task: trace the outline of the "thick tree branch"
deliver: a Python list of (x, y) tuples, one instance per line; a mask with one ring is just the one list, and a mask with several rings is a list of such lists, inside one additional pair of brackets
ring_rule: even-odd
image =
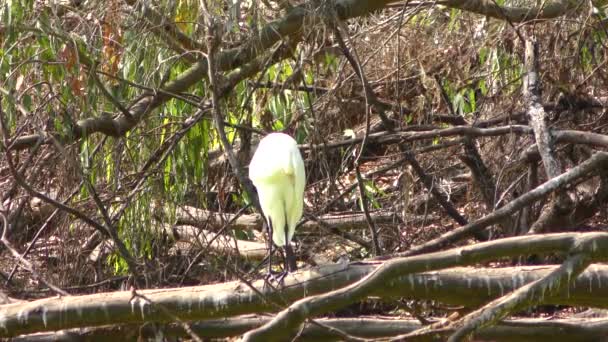
[(548, 178), (557, 177), (561, 172), (561, 167), (558, 160), (554, 157), (554, 140), (548, 127), (546, 122), (547, 116), (541, 103), (540, 83), (538, 69), (538, 45), (536, 41), (528, 39), (525, 43), (525, 60), (526, 72), (523, 83), (523, 94), (527, 103), (527, 113), (530, 124), (533, 129), (537, 147), (546, 171)]
[[(570, 257), (558, 268), (542, 279), (526, 285), (509, 295), (501, 298), (466, 316), (462, 320), (462, 325), (448, 340), (448, 342), (456, 342), (470, 335), (474, 332), (482, 328), (490, 325), (506, 317), (510, 314), (532, 307), (543, 302), (545, 297), (550, 297), (556, 294), (564, 288), (568, 287), (572, 279), (574, 279), (587, 268), (590, 263), (590, 258), (586, 255), (585, 251), (590, 249), (594, 241), (587, 240), (580, 243), (587, 246), (576, 246), (582, 253), (575, 254)], [(460, 325), (459, 322), (454, 324), (456, 326)]]
[[(228, 213), (220, 213), (196, 208), (188, 206), (182, 206), (174, 212), (176, 225), (190, 225), (212, 230), (215, 230), (223, 227), (225, 222), (232, 221), (231, 229), (254, 229), (261, 226), (264, 222), (261, 214), (244, 214), (235, 219), (236, 214)], [(332, 214), (320, 216), (313, 221), (305, 222), (298, 227), (298, 231), (313, 232), (321, 228), (320, 225), (331, 226), (337, 229), (345, 230), (348, 229), (361, 229), (367, 227), (367, 222), (363, 213), (354, 213)], [(387, 211), (375, 211), (370, 213), (371, 217), (376, 224), (387, 224), (393, 222), (395, 213)], [(409, 220), (415, 222), (423, 222), (424, 216), (419, 216), (412, 216)], [(155, 208), (155, 216), (159, 217), (163, 216), (162, 211), (163, 208)]]
[(581, 6), (580, 1), (570, 0), (564, 0), (546, 1), (540, 2), (540, 6), (526, 7), (520, 7), (500, 6), (496, 1), (488, 0), (448, 0), (441, 4), (448, 7), (459, 8), (471, 12), (480, 14), (499, 19), (505, 19), (511, 22), (522, 22), (539, 19), (547, 19), (559, 17), (564, 15), (568, 12)]
[[(523, 92), (527, 105), (527, 114), (530, 123), (533, 128), (537, 148), (547, 175), (549, 179), (556, 177), (561, 173), (561, 166), (555, 154), (555, 140), (547, 124), (547, 116), (541, 103), (541, 90), (538, 60), (538, 43), (533, 39), (529, 39), (525, 41), (525, 61), (526, 73), (524, 77)], [(574, 204), (565, 191), (558, 191), (552, 198), (549, 204), (545, 207), (540, 216), (530, 229), (531, 233), (539, 233), (544, 229), (551, 228), (555, 220), (568, 215), (573, 208)]]
[[(418, 131), (405, 130), (392, 132), (384, 131), (374, 133), (370, 133), (368, 139), (376, 143), (390, 143), (405, 142), (455, 136), (482, 137), (498, 136), (509, 134), (516, 134), (521, 135), (535, 133), (531, 127), (523, 125), (509, 125), (490, 128), (484, 128), (465, 126), (452, 127), (443, 129), (437, 128)], [(574, 143), (604, 147), (608, 147), (608, 135), (572, 130), (556, 130), (552, 132), (556, 142), (567, 143)], [(314, 149), (332, 148), (349, 146), (362, 141), (363, 137), (358, 137), (328, 143), (320, 145), (305, 144), (300, 146), (303, 150)]]
[[(327, 265), (297, 272), (287, 277), (283, 288), (279, 292), (265, 285), (263, 280), (253, 282), (253, 287), (263, 295), (259, 297), (251, 288), (239, 282), (169, 289), (137, 290), (139, 294), (145, 295), (150, 301), (163, 306), (184, 321), (220, 318), (265, 311), (273, 311), (277, 308), (269, 303), (279, 301), (291, 302), (304, 297), (340, 289), (373, 273), (375, 285), (366, 286), (367, 292), (356, 292), (362, 295), (351, 300), (356, 301), (370, 295), (389, 299), (403, 297), (418, 299), (436, 300), (449, 305), (476, 307), (527, 284), (542, 278), (554, 270), (556, 266), (544, 266), (498, 269), (458, 268), (419, 274), (415, 273), (459, 265), (473, 265), (479, 262), (530, 253), (548, 254), (568, 252), (578, 241), (595, 239), (597, 258), (608, 250), (604, 245), (608, 240), (608, 234), (596, 233), (563, 233), (509, 238), (422, 256), (399, 259), (383, 263), (355, 262), (349, 265)], [(42, 299), (31, 302), (5, 305), (0, 305), (0, 337), (9, 337), (21, 334), (79, 327), (150, 322), (171, 322), (173, 319), (143, 302), (131, 303), (132, 294), (129, 290), (89, 295)], [(608, 265), (593, 265), (566, 289), (553, 297), (545, 297), (545, 303), (608, 308), (608, 287), (603, 285), (608, 281)], [(351, 301), (347, 288), (347, 292), (341, 300)], [(323, 296), (336, 298), (330, 293)]]
[[(502, 321), (492, 327), (482, 329), (474, 335), (475, 339), (486, 341), (512, 341), (514, 336), (526, 341), (547, 341), (551, 340), (572, 341), (601, 341), (608, 330), (608, 318), (584, 319), (579, 318), (559, 319), (533, 318), (535, 319), (515, 319)], [(126, 325), (107, 327), (66, 330), (57, 332), (19, 336), (12, 339), (13, 342), (69, 342), (85, 340), (89, 341), (110, 341), (108, 340), (135, 342), (145, 339), (154, 339), (161, 328), (164, 337), (175, 338), (189, 338), (182, 327), (176, 324), (170, 324), (159, 327), (152, 325)], [(322, 324), (358, 337), (374, 339), (383, 338), (395, 342), (406, 337), (398, 334), (406, 334), (422, 328), (420, 321), (413, 319), (396, 319), (392, 317), (368, 317), (364, 318), (329, 318), (315, 320)], [(272, 318), (255, 315), (245, 315), (233, 318), (201, 321), (191, 323), (190, 328), (201, 338), (217, 339), (235, 337), (268, 322)], [(313, 324), (307, 324), (298, 338), (303, 341), (329, 341), (339, 337)], [(449, 328), (432, 334), (435, 340), (450, 333)], [(430, 322), (439, 322), (443, 318), (430, 318)]]
[[(252, 341), (284, 340), (294, 336), (298, 329), (305, 319), (336, 309), (360, 300), (385, 284), (393, 282), (396, 278), (405, 276), (409, 274), (460, 265), (469, 265), (494, 259), (499, 255), (504, 257), (532, 253), (543, 254), (547, 252), (546, 248), (550, 245), (553, 251), (560, 250), (567, 253), (571, 251), (582, 252), (579, 248), (584, 241), (593, 241), (592, 245), (585, 244), (585, 252), (591, 260), (602, 260), (608, 256), (608, 249), (603, 248), (604, 244), (608, 247), (608, 234), (595, 233), (595, 237), (589, 234), (580, 235), (581, 238), (563, 239), (564, 235), (538, 236), (512, 238), (481, 243), (476, 245), (423, 255), (394, 259), (385, 263), (366, 277), (351, 285), (328, 293), (299, 300), (286, 309), (277, 314), (273, 320), (261, 327), (244, 334), (243, 341)], [(507, 241), (512, 242), (522, 238), (528, 241), (525, 245), (515, 246)]]

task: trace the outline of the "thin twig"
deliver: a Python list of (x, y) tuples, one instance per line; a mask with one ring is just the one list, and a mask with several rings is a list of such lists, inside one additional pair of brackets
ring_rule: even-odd
[(131, 302), (133, 306), (138, 303), (133, 303), (133, 301), (138, 300), (143, 300), (144, 304), (139, 306), (142, 307), (142, 311), (146, 302), (160, 309), (162, 312), (173, 320), (179, 323), (189, 336), (195, 341), (200, 342), (204, 341), (193, 331), (188, 323), (181, 320), (178, 316), (174, 314), (162, 304), (154, 302), (144, 295), (136, 292), (135, 288), (131, 288), (132, 296), (129, 302)]
[[(48, 217), (41, 227), (34, 236), (26, 249), (21, 255), (24, 258), (29, 254), (41, 234), (51, 221), (59, 211), (59, 209), (55, 209), (52, 214)], [(83, 179), (80, 183), (65, 200), (61, 202), (66, 205), (80, 190), (80, 189), (84, 183), (85, 177)], [(104, 145), (107, 140), (107, 137), (104, 137), (95, 147), (92, 152), (90, 158), (92, 158), (100, 149)], [(18, 265), (15, 265), (11, 271), (6, 282), (8, 283), (11, 280), (18, 268)]]
[(0, 240), (11, 253), (16, 260), (21, 263), (23, 268), (24, 268), (32, 274), (34, 278), (45, 285), (50, 289), (60, 295), (65, 296), (69, 296), (69, 293), (56, 286), (49, 282), (36, 271), (34, 267), (27, 259), (23, 258), (17, 250), (11, 245), (6, 236), (8, 229), (8, 220), (4, 214), (0, 213), (0, 215), (3, 224), (3, 228)]
[(212, 242), (220, 236), (227, 228), (231, 226), (233, 222), (237, 220), (249, 207), (249, 205), (247, 205), (242, 208), (227, 222), (223, 225), (213, 238), (208, 241), (206, 247), (202, 248), (192, 260), (188, 265), (187, 269), (182, 273), (182, 277), (180, 281), (180, 285), (182, 285), (187, 275), (193, 266), (198, 263), (203, 255), (208, 251), (210, 247)]
[(4, 121), (4, 113), (0, 103), (0, 131), (2, 132), (3, 138), (4, 150), (7, 161), (8, 168), (15, 181), (31, 195), (40, 199), (45, 202), (49, 203), (55, 207), (75, 216), (99, 231), (103, 234), (111, 238), (117, 247), (119, 252), (128, 264), (130, 272), (134, 275), (137, 275), (136, 265), (127, 248), (116, 233), (92, 219), (82, 212), (76, 209), (66, 205), (37, 191), (26, 182), (16, 169), (13, 163), (11, 153), (8, 149), (8, 131)]
[(245, 174), (237, 159), (231, 144), (227, 139), (221, 109), (220, 98), (218, 92), (221, 87), (218, 77), (215, 58), (215, 54), (219, 46), (220, 40), (218, 29), (213, 17), (211, 16), (207, 6), (206, 1), (202, 0), (201, 2), (209, 30), (207, 39), (208, 47), (208, 56), (207, 54), (208, 67), (209, 85), (211, 89), (212, 105), (212, 112), (215, 126), (223, 148), (227, 154), (228, 160), (237, 178), (258, 212), (262, 212), (253, 185), (249, 179)]
[(97, 74), (95, 64), (89, 72), (95, 83), (101, 91), (102, 94), (129, 120), (134, 120), (132, 114), (109, 92)]
[[(376, 256), (382, 255), (382, 251), (379, 242), (377, 228), (369, 212), (367, 194), (360, 170), (361, 160), (370, 132), (370, 113), (371, 109), (370, 102), (374, 101), (376, 97), (371, 89), (360, 64), (354, 49), (352, 55), (342, 36), (341, 30), (347, 33), (342, 22), (341, 22), (336, 15), (335, 20), (336, 25), (333, 27), (336, 38), (343, 53), (359, 77), (363, 85), (365, 97), (365, 133), (354, 162), (357, 182), (361, 200), (361, 206), (365, 215), (371, 234), (373, 246), (373, 255)], [(392, 127), (388, 118), (384, 115), (384, 111), (380, 110), (383, 122), (387, 128)]]
[(453, 230), (437, 238), (417, 246), (413, 247), (408, 252), (396, 254), (399, 256), (406, 256), (417, 255), (437, 250), (446, 245), (452, 243), (477, 231), (479, 231), (493, 224), (523, 208), (545, 197), (553, 192), (562, 189), (567, 185), (577, 180), (588, 176), (604, 168), (608, 165), (608, 153), (604, 152), (597, 152), (591, 157), (567, 172), (563, 173), (557, 177), (550, 179), (529, 192), (506, 204), (492, 213), (466, 225)]

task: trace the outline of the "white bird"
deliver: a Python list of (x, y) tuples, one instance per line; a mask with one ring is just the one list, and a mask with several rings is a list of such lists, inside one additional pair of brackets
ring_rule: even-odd
[[(290, 242), (295, 232), (295, 228), (303, 213), (303, 197), (305, 185), (305, 172), (304, 163), (296, 142), (291, 136), (281, 133), (271, 133), (261, 140), (249, 166), (249, 176), (258, 191), (259, 201), (271, 233), (273, 242), (279, 247), (284, 247), (286, 254), (286, 270), (295, 272), (295, 260), (291, 249)], [(269, 248), (272, 255), (272, 242)]]

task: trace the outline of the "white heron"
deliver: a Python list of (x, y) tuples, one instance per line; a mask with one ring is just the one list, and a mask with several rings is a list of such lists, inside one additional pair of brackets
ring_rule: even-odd
[[(296, 226), (303, 213), (303, 197), (305, 185), (305, 172), (304, 163), (296, 142), (293, 138), (286, 134), (280, 133), (271, 133), (261, 140), (256, 150), (249, 166), (249, 176), (257, 190), (260, 204), (267, 222), (272, 240), (278, 247), (284, 247), (286, 256), (285, 270), (289, 272), (295, 271), (296, 263), (290, 243), (295, 231)], [(272, 241), (270, 247), (270, 256), (272, 256)]]

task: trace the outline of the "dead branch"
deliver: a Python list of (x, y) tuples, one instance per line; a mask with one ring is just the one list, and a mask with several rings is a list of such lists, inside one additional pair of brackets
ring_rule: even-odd
[(10, 243), (6, 238), (6, 234), (9, 229), (8, 220), (4, 214), (0, 213), (0, 218), (2, 222), (2, 231), (0, 236), (0, 240), (18, 262), (27, 270), (32, 274), (34, 278), (45, 285), (50, 289), (60, 295), (69, 295), (67, 292), (51, 283), (42, 276), (36, 270), (33, 265), (18, 252)]
[[(267, 249), (266, 244), (259, 242), (235, 239), (228, 236), (222, 235), (218, 236), (216, 233), (201, 229), (199, 227), (184, 225), (177, 226), (163, 225), (164, 232), (176, 241), (192, 244), (195, 243), (203, 246), (203, 251), (208, 253), (212, 252), (221, 255), (236, 255), (248, 260), (260, 260), (264, 259), (267, 253)], [(99, 243), (96, 248), (91, 251), (88, 260), (94, 263), (100, 261), (111, 252), (113, 245), (112, 240), (104, 240)], [(183, 247), (175, 245), (174, 248), (179, 250)]]
[[(190, 206), (182, 206), (175, 211), (175, 225), (187, 225), (199, 227), (212, 230), (222, 228), (226, 222), (232, 221), (231, 226), (232, 229), (259, 229), (264, 222), (260, 214), (245, 214), (238, 217), (232, 213), (221, 213), (197, 208)], [(317, 217), (322, 224), (341, 229), (359, 229), (368, 227), (363, 213), (334, 213)], [(394, 222), (394, 213), (387, 211), (377, 211), (369, 213), (376, 224), (384, 224)], [(321, 223), (313, 221), (308, 221), (299, 226), (298, 231), (305, 231), (311, 232), (319, 229)], [(407, 218), (414, 222), (421, 222), (425, 218), (422, 216), (413, 216)], [(155, 208), (155, 215), (160, 218), (163, 214), (160, 212), (163, 208)]]
[[(502, 321), (492, 327), (482, 329), (473, 336), (477, 339), (501, 342), (512, 341), (512, 336), (517, 336), (522, 340), (538, 341), (555, 339), (565, 341), (595, 341), (604, 338), (608, 329), (608, 318), (586, 319), (575, 318), (567, 319), (554, 319), (550, 320), (542, 319), (515, 319)], [(180, 338), (189, 337), (182, 328), (174, 324), (167, 325), (128, 325), (94, 328), (66, 330), (57, 332), (24, 335), (13, 338), (13, 342), (71, 342), (75, 340), (115, 340), (135, 342), (143, 339), (154, 338), (160, 332), (166, 337)], [(398, 340), (403, 337), (397, 335), (409, 333), (421, 328), (421, 322), (413, 319), (397, 319), (390, 317), (367, 317), (363, 318), (327, 318), (316, 321), (355, 336), (376, 339), (394, 337), (389, 340)], [(271, 318), (263, 316), (248, 315), (234, 318), (193, 322), (190, 327), (199, 337), (212, 339), (235, 337), (266, 323)], [(299, 341), (328, 341), (339, 340), (336, 336), (312, 324), (307, 324), (299, 337)], [(435, 334), (436, 339), (449, 334), (450, 329)], [(438, 322), (441, 318), (433, 318), (430, 322)]]
[(56, 208), (71, 214), (75, 216), (97, 230), (101, 233), (111, 238), (116, 246), (121, 256), (125, 259), (130, 271), (134, 276), (138, 276), (137, 265), (135, 260), (118, 235), (117, 231), (113, 226), (103, 225), (92, 219), (80, 211), (64, 204), (62, 202), (52, 198), (36, 190), (24, 180), (22, 175), (18, 171), (13, 163), (12, 157), (12, 153), (9, 148), (9, 134), (4, 119), (4, 112), (0, 105), (0, 132), (2, 135), (2, 145), (7, 162), (8, 168), (15, 182), (28, 192), (32, 196), (52, 205)]
[(238, 253), (238, 255), (246, 259), (253, 260), (263, 260), (267, 253), (267, 248), (265, 243), (235, 239), (227, 236), (222, 236), (218, 238), (216, 233), (204, 230), (197, 227), (184, 225), (171, 227), (165, 224), (165, 231), (176, 237), (179, 241), (193, 243), (197, 241), (204, 246), (206, 246), (211, 250), (221, 255), (225, 255)]
[(544, 278), (522, 287), (511, 294), (498, 299), (488, 304), (482, 308), (466, 316), (458, 322), (452, 324), (456, 326), (460, 325), (447, 341), (454, 342), (464, 339), (483, 327), (491, 325), (513, 313), (535, 306), (543, 301), (545, 296), (551, 297), (564, 288), (568, 287), (572, 279), (576, 278), (579, 274), (585, 270), (590, 263), (591, 258), (587, 256), (587, 251), (592, 248), (591, 244), (596, 242), (589, 240), (585, 241), (581, 241), (579, 246), (573, 247), (573, 255), (566, 260), (560, 267), (552, 272)]
[[(73, 129), (71, 139), (76, 140), (95, 133), (100, 133), (110, 136), (122, 136), (133, 128), (150, 113), (171, 98), (175, 94), (181, 93), (208, 76), (208, 62), (207, 58), (202, 58), (180, 75), (160, 89), (156, 89), (154, 95), (148, 94), (134, 101), (128, 108), (130, 115), (129, 117), (122, 115), (115, 119), (109, 118), (88, 118), (77, 122)], [(230, 71), (246, 64), (265, 52), (286, 37), (291, 37), (296, 44), (302, 37), (297, 34), (305, 23), (321, 22), (320, 17), (325, 16), (323, 12), (311, 10), (314, 6), (308, 3), (294, 7), (281, 19), (270, 23), (247, 39), (242, 40), (246, 42), (241, 46), (219, 52), (217, 58), (217, 71)], [(383, 7), (391, 1), (380, 1), (374, 2), (358, 1), (354, 3), (349, 1), (341, 0), (334, 5), (338, 16), (341, 20), (361, 16)], [(39, 133), (16, 138), (11, 147), (12, 151), (28, 148), (42, 137)], [(81, 61), (91, 67), (93, 63), (85, 63), (90, 60), (83, 54)], [(44, 139), (46, 144), (50, 140)]]
[[(76, 140), (94, 133), (102, 133), (109, 136), (122, 136), (134, 127), (151, 112), (171, 98), (172, 94), (178, 94), (189, 88), (208, 75), (208, 64), (206, 59), (201, 58), (189, 69), (177, 77), (153, 95), (149, 94), (136, 100), (128, 108), (130, 116), (121, 116), (115, 119), (109, 118), (90, 118), (78, 121), (72, 131), (72, 139)], [(286, 37), (290, 37), (297, 42), (302, 37), (297, 34), (305, 23), (320, 23), (326, 14), (322, 12), (311, 10), (314, 6), (309, 3), (291, 8), (287, 14), (281, 19), (270, 23), (257, 33), (251, 35), (242, 46), (222, 51), (217, 56), (217, 65), (218, 71), (229, 71), (246, 64), (262, 54), (278, 42)], [(553, 18), (563, 15), (579, 5), (575, 2), (565, 0), (553, 1), (540, 7), (513, 7), (499, 6), (494, 3), (485, 1), (468, 1), (452, 0), (444, 2), (445, 6), (457, 8), (498, 18), (507, 18), (513, 22), (517, 22), (540, 18)], [(393, 1), (352, 1), (340, 0), (335, 3), (335, 12), (340, 20), (344, 20), (368, 14), (384, 7)], [(15, 150), (28, 148), (42, 137), (39, 133), (17, 138), (11, 148)], [(81, 61), (86, 64), (87, 56), (81, 56)], [(170, 28), (168, 34), (176, 34)], [(160, 19), (154, 16), (153, 21)], [(50, 142), (45, 139), (45, 143)]]
[[(140, 294), (144, 295), (154, 303), (162, 306), (184, 321), (217, 318), (257, 312), (275, 310), (274, 302), (292, 301), (310, 294), (323, 292), (343, 286), (361, 277), (375, 267), (371, 266), (351, 268), (347, 265), (331, 265), (304, 271), (300, 271), (285, 279), (285, 286), (280, 292), (266, 285), (262, 280), (254, 282), (253, 286), (265, 297), (258, 296), (251, 288), (240, 282), (172, 289), (138, 290)], [(171, 322), (172, 318), (157, 310), (144, 301), (135, 299), (131, 301), (132, 295), (130, 291), (123, 291), (93, 295), (52, 298), (31, 302), (21, 306), (14, 304), (0, 306), (0, 337), (8, 337), (26, 333), (57, 330), (85, 326), (97, 326), (121, 323), (141, 323), (146, 321)]]
[(581, 5), (575, 1), (564, 0), (546, 1), (542, 2), (539, 6), (521, 7), (501, 6), (496, 2), (485, 0), (461, 1), (463, 0), (448, 0), (443, 3), (447, 7), (459, 8), (467, 11), (484, 15), (495, 18), (507, 20), (511, 22), (523, 22), (538, 19), (546, 19), (553, 18), (565, 15), (569, 11), (577, 8)]
[[(474, 126), (460, 126), (441, 129), (438, 128), (430, 130), (418, 131), (410, 131), (406, 129), (399, 131), (392, 132), (384, 131), (374, 133), (370, 133), (368, 139), (376, 143), (384, 143), (384, 144), (422, 140), (456, 136), (479, 137), (485, 137), (498, 136), (510, 134), (533, 134), (534, 132), (531, 127), (523, 125), (509, 125), (489, 128), (482, 128)], [(595, 133), (570, 130), (555, 130), (551, 132), (557, 142), (566, 143), (585, 144), (600, 147), (608, 147), (608, 136)], [(355, 143), (360, 143), (364, 137), (359, 137), (355, 138), (342, 140), (319, 145), (305, 144), (300, 146), (303, 150), (314, 149), (333, 148), (349, 146)]]
[(471, 233), (482, 229), (500, 221), (504, 217), (508, 216), (555, 191), (580, 179), (585, 178), (603, 168), (608, 164), (608, 153), (604, 152), (598, 152), (584, 162), (557, 177), (551, 179), (540, 185), (533, 190), (525, 194), (510, 202), (504, 206), (474, 222), (470, 223), (465, 226), (455, 229), (450, 232), (445, 234), (440, 237), (413, 248), (400, 255), (415, 255), (426, 252), (436, 250), (450, 243), (455, 242)]
[[(553, 178), (558, 176), (561, 172), (561, 165), (554, 152), (555, 146), (555, 141), (547, 125), (547, 116), (541, 103), (541, 97), (538, 67), (538, 43), (533, 39), (527, 39), (525, 42), (525, 60), (526, 74), (524, 77), (524, 82), (523, 93), (527, 103), (527, 113), (530, 123), (533, 128), (537, 147), (548, 178)], [(555, 220), (558, 216), (567, 216), (572, 209), (574, 204), (567, 195), (565, 191), (558, 191), (552, 197), (550, 202), (545, 208), (536, 222), (530, 227), (531, 233), (539, 233), (544, 229), (549, 228), (551, 222)]]
[[(384, 263), (361, 263), (328, 265), (298, 272), (286, 278), (284, 287), (278, 292), (264, 285), (263, 281), (253, 282), (254, 288), (270, 301), (284, 300), (288, 302), (341, 288), (390, 266), (397, 275), (389, 281), (384, 281), (378, 286), (369, 287), (369, 292), (353, 300), (358, 300), (368, 295), (389, 299), (404, 297), (411, 299), (436, 300), (448, 305), (471, 307), (476, 307), (546, 276), (555, 270), (557, 266), (516, 267), (506, 268), (455, 268), (423, 273), (410, 273), (405, 271), (406, 264), (418, 264), (408, 269), (413, 272), (427, 269), (426, 262), (431, 267), (440, 263), (447, 268), (451, 265), (440, 260), (453, 260), (452, 264), (473, 264), (482, 259), (498, 258), (502, 256), (535, 253), (547, 254), (567, 250), (581, 239), (596, 239), (598, 252), (602, 251), (602, 243), (608, 239), (608, 234), (594, 233), (569, 233), (509, 238), (444, 252), (392, 261)], [(122, 291), (81, 296), (57, 297), (0, 306), (0, 337), (9, 337), (29, 333), (83, 327), (150, 322), (173, 322), (172, 318), (165, 315), (143, 301), (131, 301), (132, 291)], [(136, 291), (154, 303), (161, 305), (183, 321), (210, 319), (276, 310), (275, 306), (266, 301), (245, 284), (238, 282), (230, 282), (222, 284), (166, 289), (140, 290)], [(601, 298), (608, 298), (608, 266), (592, 265), (567, 287), (553, 297), (544, 296), (543, 303), (588, 306), (608, 309), (608, 303)]]
[[(599, 260), (606, 258), (608, 251), (600, 246), (608, 243), (608, 234), (594, 233), (595, 236), (584, 234), (568, 238), (561, 234), (542, 236), (534, 236), (503, 239), (445, 251), (390, 260), (362, 279), (348, 286), (331, 292), (316, 296), (312, 296), (298, 301), (279, 313), (268, 323), (261, 327), (251, 331), (244, 335), (243, 340), (250, 341), (284, 340), (294, 335), (305, 319), (333, 310), (360, 300), (385, 284), (390, 283), (396, 278), (410, 274), (459, 265), (470, 265), (496, 258), (499, 254), (503, 257), (526, 254), (533, 252), (541, 255), (547, 252), (547, 246), (554, 252), (558, 250), (567, 253), (574, 251), (580, 254), (582, 248), (586, 254), (585, 260)], [(516, 244), (515, 241), (527, 241), (522, 244)]]

